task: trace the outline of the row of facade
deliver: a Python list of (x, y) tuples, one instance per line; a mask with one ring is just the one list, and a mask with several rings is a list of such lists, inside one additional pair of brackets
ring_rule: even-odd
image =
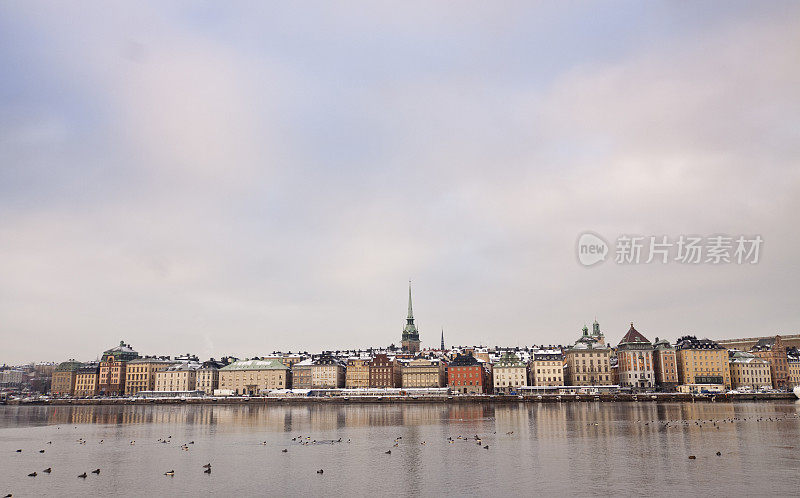
[(408, 351), (329, 352), (317, 355), (297, 354), (279, 354), (248, 360), (229, 358), (199, 362), (196, 357), (141, 357), (125, 342), (104, 352), (100, 362), (84, 364), (73, 360), (59, 364), (52, 376), (52, 394), (78, 397), (132, 395), (145, 391), (202, 391), (209, 395), (219, 392), (241, 395), (256, 395), (268, 390), (282, 389), (369, 388), (420, 388), (447, 387), (458, 393), (514, 393), (523, 388), (539, 386), (618, 386), (639, 391), (696, 391), (711, 385), (726, 389), (769, 387), (782, 390), (800, 384), (800, 358), (782, 344), (780, 336), (762, 340), (749, 351), (727, 350), (714, 341), (688, 336), (681, 337), (674, 346), (664, 339), (651, 342), (632, 325), (615, 348), (607, 344), (596, 320), (591, 331), (585, 326), (578, 340), (569, 347), (556, 347), (500, 349), (460, 348), (413, 353)]

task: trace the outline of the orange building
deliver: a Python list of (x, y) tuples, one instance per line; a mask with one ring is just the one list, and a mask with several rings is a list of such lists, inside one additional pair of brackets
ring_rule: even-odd
[(448, 386), (453, 392), (468, 394), (477, 394), (489, 392), (491, 383), (488, 371), (484, 367), (484, 363), (480, 361), (470, 354), (466, 355), (458, 355), (448, 364)]
[(785, 389), (789, 387), (790, 379), (787, 349), (780, 335), (775, 336), (758, 340), (756, 344), (750, 351), (755, 356), (769, 361), (771, 370), (771, 384), (774, 389)]
[(131, 349), (130, 345), (124, 343), (124, 341), (120, 341), (120, 345), (104, 352), (100, 364), (99, 373), (98, 388), (99, 394), (107, 396), (123, 395), (125, 391), (126, 363), (139, 357), (138, 353)]

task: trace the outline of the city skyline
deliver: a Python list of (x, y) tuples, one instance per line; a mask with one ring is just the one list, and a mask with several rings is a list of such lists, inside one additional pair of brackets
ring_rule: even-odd
[[(650, 337), (676, 338), (687, 333), (711, 339), (797, 333), (800, 178), (796, 116), (800, 108), (800, 35), (797, 2), (701, 4), (618, 2), (619, 9), (590, 2), (569, 5), (465, 2), (455, 12), (446, 4), (360, 5), (226, 5), (149, 2), (132, 4), (3, 2), (0, 9), (0, 165), (0, 360), (11, 364), (84, 355), (122, 338), (144, 351), (250, 355), (276, 350), (320, 350), (398, 344), (404, 321), (406, 281), (414, 280), (415, 315), (423, 347), (437, 347), (443, 327), (447, 344), (545, 344), (571, 341), (584, 322), (597, 316), (609, 337), (621, 337), (632, 320)], [(575, 241), (586, 231), (601, 235), (612, 247), (619, 236), (742, 235), (763, 240), (757, 264), (580, 264)]]

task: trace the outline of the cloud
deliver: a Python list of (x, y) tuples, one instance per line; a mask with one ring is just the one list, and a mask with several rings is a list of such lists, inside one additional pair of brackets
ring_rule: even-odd
[[(0, 338), (9, 345), (0, 361), (89, 358), (123, 338), (144, 353), (263, 354), (275, 349), (310, 349), (381, 345), (397, 342), (405, 317), (405, 282), (414, 279), (416, 309), (424, 342), (435, 345), (442, 325), (449, 343), (565, 343), (573, 340), (582, 324), (597, 316), (612, 341), (632, 319), (647, 335), (673, 338), (687, 331), (717, 337), (791, 331), (796, 288), (789, 275), (799, 239), (792, 229), (798, 200), (797, 131), (798, 29), (783, 6), (758, 6), (697, 14), (698, 21), (673, 28), (671, 11), (632, 24), (626, 15), (603, 12), (603, 25), (593, 8), (470, 7), (449, 24), (450, 9), (413, 7), (401, 9), (217, 9), (190, 4), (92, 5), (79, 18), (67, 7), (29, 8), (16, 4), (1, 7), (14, 26), (2, 31), (0, 61), (25, 59), (0, 86), (0, 137)], [(764, 258), (757, 267), (579, 266), (573, 253), (576, 236), (588, 228), (612, 240), (619, 234), (761, 233), (766, 240)]]

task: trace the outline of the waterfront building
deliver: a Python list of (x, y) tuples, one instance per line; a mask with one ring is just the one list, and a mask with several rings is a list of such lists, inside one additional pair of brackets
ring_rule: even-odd
[(23, 370), (15, 368), (7, 368), (0, 371), (0, 387), (17, 388), (21, 387), (27, 378), (27, 374)]
[(339, 360), (335, 358), (328, 352), (324, 352), (312, 363), (311, 370), (311, 387), (316, 389), (319, 388), (343, 388), (345, 383), (345, 365)]
[(280, 361), (290, 369), (291, 369), (294, 364), (304, 360), (310, 355), (297, 352), (299, 353), (285, 353), (275, 352), (262, 358), (265, 359), (276, 359)]
[(391, 359), (385, 354), (376, 354), (369, 363), (369, 388), (391, 388), (398, 387), (400, 383), (400, 370), (393, 359)]
[[(729, 350), (734, 349), (744, 351), (748, 351), (757, 345), (762, 339), (774, 339), (774, 336), (764, 336), (760, 337), (756, 337), (716, 340), (719, 344)], [(800, 348), (800, 334), (793, 334), (789, 335), (781, 334), (781, 341), (785, 347), (789, 348), (792, 347)]]
[(289, 386), (288, 369), (284, 363), (276, 359), (262, 360), (255, 359), (235, 361), (219, 370), (219, 390), (230, 390), (239, 395), (259, 395), (263, 390), (285, 389)]
[(76, 374), (77, 370), (84, 365), (80, 362), (73, 359), (60, 363), (55, 369), (52, 376), (51, 387), (51, 393), (54, 395), (69, 396), (73, 396), (75, 392)]
[(134, 395), (140, 391), (152, 391), (156, 390), (156, 372), (162, 370), (166, 369), (177, 363), (167, 358), (145, 357), (128, 361), (125, 365), (125, 384), (124, 395)]
[(484, 366), (484, 362), (476, 358), (471, 354), (464, 355), (458, 354), (448, 365), (448, 386), (453, 392), (468, 394), (480, 394), (488, 392), (491, 383), (488, 370)]
[(593, 325), (593, 331), (590, 335), (588, 329), (585, 325), (582, 330), (582, 335), (573, 346), (566, 349), (564, 353), (569, 385), (578, 386), (613, 385), (610, 364), (611, 349), (605, 345), (604, 337), (599, 328), (599, 324), (595, 321)]
[(563, 386), (565, 378), (564, 356), (561, 349), (550, 348), (548, 349), (537, 349), (532, 352), (532, 358), (530, 362), (530, 385), (535, 386)]
[(746, 352), (736, 351), (729, 353), (729, 362), (731, 374), (731, 385), (733, 389), (746, 388), (756, 389), (766, 386), (772, 386), (771, 368), (769, 361)]
[(497, 362), (493, 364), (492, 374), (493, 380), (493, 389), (495, 393), (506, 394), (517, 392), (519, 387), (528, 386), (528, 370), (526, 365), (519, 358), (516, 354), (510, 351), (505, 351)]
[(370, 387), (370, 363), (371, 359), (368, 357), (351, 357), (347, 359), (346, 370), (346, 374), (345, 387), (352, 389), (361, 389)]
[(443, 359), (437, 358), (415, 358), (402, 366), (402, 377), (401, 384), (403, 388), (433, 388), (442, 387), (447, 384), (447, 364)]
[(165, 369), (159, 370), (155, 372), (155, 391), (166, 392), (192, 391), (196, 390), (196, 379), (197, 371), (200, 367), (199, 363), (193, 361), (189, 362), (184, 362), (172, 365)]
[(212, 395), (215, 390), (219, 389), (219, 370), (228, 364), (227, 362), (217, 361), (212, 358), (210, 360), (202, 363), (196, 374), (196, 389), (202, 391), (207, 395)]
[[(714, 341), (707, 339), (698, 339), (694, 336), (686, 336), (679, 338), (676, 344), (677, 356), (677, 365), (680, 384), (685, 386), (698, 385), (720, 385), (727, 389), (731, 389), (730, 370), (728, 359), (728, 352), (720, 345)], [(683, 387), (680, 391), (687, 391)]]
[(617, 359), (617, 367), (618, 385), (635, 389), (652, 389), (655, 385), (655, 375), (653, 355), (654, 349), (650, 341), (634, 328), (633, 322), (631, 322), (630, 328), (618, 344), (616, 353)]
[(291, 385), (293, 389), (312, 389), (312, 372), (313, 360), (310, 358), (294, 364), (291, 369)]
[(121, 340), (119, 346), (113, 348), (105, 351), (102, 356), (100, 364), (98, 393), (106, 396), (124, 394), (125, 386), (126, 363), (131, 360), (138, 358), (139, 354), (132, 349), (130, 345)]
[(768, 360), (771, 368), (771, 384), (774, 389), (787, 389), (789, 382), (789, 375), (788, 366), (787, 347), (779, 334), (773, 337), (759, 339), (756, 343), (750, 350), (751, 353), (758, 357)]
[(671, 391), (675, 390), (679, 383), (678, 376), (676, 348), (671, 345), (668, 340), (655, 338), (654, 347), (654, 356), (653, 354), (656, 386), (665, 391)]
[(414, 323), (412, 304), (411, 284), (409, 281), (408, 313), (407, 318), (407, 322), (403, 330), (401, 341), (402, 350), (412, 353), (420, 352), (420, 342), (418, 329)]
[(75, 390), (74, 395), (76, 397), (90, 397), (98, 394), (99, 384), (99, 363), (88, 363), (76, 370)]
[(800, 386), (800, 353), (797, 348), (792, 348), (787, 351), (789, 379), (790, 388)]

